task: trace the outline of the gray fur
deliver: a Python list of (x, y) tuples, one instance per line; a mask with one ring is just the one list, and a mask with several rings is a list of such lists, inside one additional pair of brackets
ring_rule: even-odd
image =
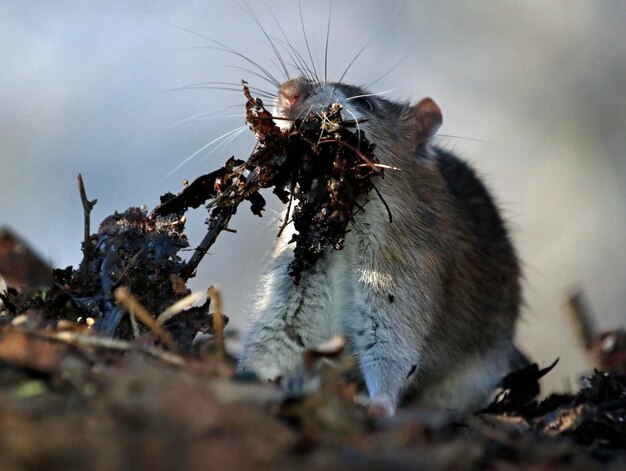
[(329, 251), (296, 287), (287, 270), (292, 255), (289, 230), (277, 241), (259, 290), (254, 318), (246, 335), (240, 365), (268, 380), (298, 374), (303, 350), (317, 345), (340, 333), (346, 336), (350, 350), (356, 357), (373, 406), (392, 415), (406, 390), (414, 388), (423, 404), (443, 406), (465, 413), (483, 405), (501, 378), (507, 373), (517, 352), (513, 345), (514, 329), (520, 306), (519, 264), (495, 204), (472, 170), (457, 158), (424, 142), (416, 146), (414, 139), (416, 122), (411, 107), (371, 96), (364, 104), (347, 98), (367, 93), (357, 87), (329, 84), (314, 87), (301, 78), (280, 87), (285, 94), (299, 92), (294, 106), (281, 105), (281, 93), (276, 113), (293, 118), (338, 101), (353, 114), (345, 113), (345, 119), (368, 118), (361, 126), (369, 139), (377, 144), (376, 153), (381, 162), (403, 170), (386, 172), (376, 183), (391, 210), (394, 223), (389, 223), (386, 208), (373, 192), (368, 197), (364, 212), (357, 215), (349, 230), (343, 251)]

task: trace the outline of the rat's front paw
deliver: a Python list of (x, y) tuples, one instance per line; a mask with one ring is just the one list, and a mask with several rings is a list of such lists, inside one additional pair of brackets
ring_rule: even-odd
[(252, 342), (245, 345), (239, 363), (240, 370), (253, 372), (262, 380), (276, 382), (283, 378), (288, 377), (292, 375), (301, 368), (302, 360), (302, 353), (292, 348), (288, 345), (275, 339), (262, 342)]

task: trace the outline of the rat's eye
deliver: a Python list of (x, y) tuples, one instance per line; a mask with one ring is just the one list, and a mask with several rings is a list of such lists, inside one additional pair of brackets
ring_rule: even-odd
[(369, 97), (361, 96), (354, 96), (356, 97), (349, 98), (350, 103), (355, 105), (360, 108), (364, 110), (369, 110), (374, 112), (375, 108), (372, 101), (367, 98)]

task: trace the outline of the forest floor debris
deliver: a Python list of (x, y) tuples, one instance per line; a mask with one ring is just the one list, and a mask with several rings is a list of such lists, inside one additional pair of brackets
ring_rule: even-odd
[[(462, 421), (444, 411), (420, 409), (408, 402), (391, 421), (370, 418), (359, 401), (359, 385), (348, 379), (341, 353), (343, 344), (339, 338), (305, 354), (308, 385), (295, 394), (236, 371), (235, 362), (224, 346), (231, 338), (215, 318), (223, 319), (216, 290), (190, 294), (182, 280), (154, 268), (152, 252), (137, 247), (183, 246), (184, 235), (177, 224), (168, 223), (164, 233), (149, 235), (147, 211), (136, 208), (106, 219), (99, 233), (90, 237), (97, 248), (108, 246), (99, 239), (105, 232), (126, 249), (109, 263), (124, 274), (120, 277), (134, 287), (135, 300), (171, 338), (166, 342), (155, 327), (138, 316), (134, 328), (127, 313), (135, 310), (122, 303), (115, 338), (95, 330), (93, 299), (109, 299), (102, 292), (111, 280), (102, 277), (101, 269), (56, 270), (51, 288), (26, 297), (27, 283), (15, 289), (3, 279), (0, 287), (0, 462), (2, 469), (205, 469), (208, 464), (220, 469), (420, 469), (541, 469), (624, 469), (626, 465), (626, 420), (625, 331), (601, 334), (590, 344), (604, 370), (588, 375), (577, 392), (539, 398), (539, 379), (553, 368), (533, 365), (514, 373), (503, 382), (503, 389), (489, 407)], [(168, 289), (169, 297), (161, 292), (152, 299), (142, 289), (144, 279), (153, 279)], [(100, 266), (98, 251), (89, 255), (89, 266)], [(165, 266), (181, 269), (178, 259), (170, 256)], [(37, 279), (43, 274), (35, 273), (23, 279)], [(118, 263), (125, 259), (132, 269)], [(177, 235), (167, 232), (174, 227)]]
[[(333, 364), (321, 363), (314, 369), (319, 386), (299, 395), (288, 394), (276, 386), (236, 372), (233, 360), (212, 355), (184, 354), (179, 363), (146, 352), (146, 345), (113, 339), (129, 348), (72, 341), (70, 325), (41, 327), (35, 322), (23, 323), (11, 316), (0, 329), (0, 451), (2, 469), (207, 469), (295, 469), (465, 469), (492, 468), (503, 469), (623, 469), (626, 464), (625, 422), (626, 410), (626, 377), (599, 371), (588, 378), (576, 394), (550, 396), (542, 400), (522, 394), (523, 402), (498, 404), (461, 422), (444, 411), (420, 409), (409, 403), (400, 408), (396, 417), (382, 421), (367, 416), (366, 409), (354, 400), (359, 390)], [(529, 382), (537, 381), (537, 370), (523, 375)], [(528, 389), (528, 383), (511, 383), (512, 387)]]

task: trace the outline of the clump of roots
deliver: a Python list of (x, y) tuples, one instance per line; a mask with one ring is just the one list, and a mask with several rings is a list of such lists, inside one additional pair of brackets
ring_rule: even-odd
[(227, 229), (228, 222), (242, 201), (249, 200), (253, 214), (261, 216), (266, 202), (258, 190), (269, 187), (287, 207), (285, 218), (280, 228), (279, 235), (288, 223), (293, 223), (296, 231), (291, 242), (295, 243), (294, 258), (289, 267), (295, 283), (299, 282), (303, 272), (311, 268), (327, 249), (343, 249), (347, 227), (361, 207), (356, 201), (375, 188), (372, 177), (383, 176), (383, 166), (374, 155), (375, 145), (370, 143), (355, 121), (344, 121), (341, 114), (341, 105), (337, 103), (320, 112), (312, 113), (295, 121), (289, 130), (283, 131), (275, 123), (273, 117), (260, 100), (251, 96), (247, 84), (243, 81), (243, 90), (246, 97), (247, 122), (255, 133), (257, 144), (250, 158), (245, 162), (231, 157), (222, 168), (198, 178), (174, 198), (162, 204), (154, 210), (153, 217), (184, 211), (189, 208), (195, 208), (208, 201), (210, 211), (209, 232), (181, 275), (185, 278), (191, 276), (200, 260), (221, 231)]

